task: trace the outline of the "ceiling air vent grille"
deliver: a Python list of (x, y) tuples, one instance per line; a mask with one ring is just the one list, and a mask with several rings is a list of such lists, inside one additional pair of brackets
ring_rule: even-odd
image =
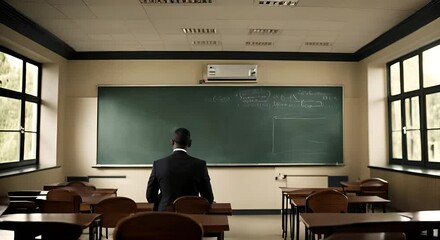
[(280, 33), (281, 31), (278, 29), (250, 29), (249, 32), (250, 35), (276, 35)]
[(211, 41), (209, 40), (205, 41), (207, 40), (203, 40), (201, 41), (192, 41), (191, 44), (194, 45), (210, 46), (211, 45), (220, 45), (221, 43), (222, 42), (213, 40)]
[(273, 44), (273, 42), (259, 42), (251, 41), (247, 41), (246, 44), (246, 46), (262, 46), (260, 47), (272, 46)]
[(186, 34), (216, 34), (217, 32), (218, 31), (214, 28), (182, 28), (182, 31)]
[(202, 4), (210, 4), (214, 3), (214, 0), (139, 0), (141, 4), (152, 5), (165, 5), (163, 4), (169, 5), (167, 4), (174, 5), (180, 5), (185, 4), (183, 5)]
[(254, 3), (259, 5), (266, 6), (288, 6), (292, 7), (297, 5), (299, 1), (300, 0), (286, 1), (273, 1), (275, 0), (270, 1), (258, 0), (254, 0)]
[(311, 46), (324, 47), (332, 46), (332, 43), (330, 42), (305, 42), (306, 47), (307, 46)]

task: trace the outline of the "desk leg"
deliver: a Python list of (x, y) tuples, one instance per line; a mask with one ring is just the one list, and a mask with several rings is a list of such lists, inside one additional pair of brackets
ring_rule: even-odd
[(218, 234), (217, 239), (218, 240), (224, 240), (224, 232), (222, 232)]
[(290, 226), (291, 240), (294, 240), (295, 226), (295, 222), (294, 217), (295, 207), (291, 204), (290, 203), (291, 208), (290, 215), (289, 213), (290, 219)]
[(299, 213), (300, 211), (298, 207), (296, 207), (296, 212), (295, 210), (296, 214), (295, 212), (296, 216), (296, 240), (299, 240), (300, 230), (300, 224)]
[(285, 218), (284, 220), (285, 208), (285, 197), (283, 191), (282, 194), (282, 206), (281, 210), (282, 222), (282, 238), (285, 238), (285, 231), (284, 224)]

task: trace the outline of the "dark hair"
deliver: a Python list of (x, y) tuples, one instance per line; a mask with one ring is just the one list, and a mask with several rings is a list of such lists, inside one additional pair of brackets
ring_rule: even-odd
[(188, 129), (184, 128), (179, 128), (175, 130), (173, 139), (178, 145), (183, 146), (188, 146), (191, 140), (190, 133), (190, 132)]

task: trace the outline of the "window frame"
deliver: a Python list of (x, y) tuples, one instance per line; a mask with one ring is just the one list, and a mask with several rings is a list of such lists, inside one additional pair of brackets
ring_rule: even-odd
[[(0, 46), (0, 52), (7, 54), (20, 59), (23, 61), (22, 74), (22, 83), (21, 92), (3, 88), (0, 87), (0, 97), (4, 97), (9, 98), (16, 99), (21, 101), (21, 106), (20, 123), (21, 127), (25, 126), (25, 119), (26, 103), (33, 103), (37, 104), (36, 111), (36, 128), (34, 131), (30, 130), (19, 129), (18, 131), (14, 130), (0, 130), (0, 132), (20, 132), (19, 153), (19, 158), (17, 162), (0, 163), (0, 170), (12, 168), (23, 167), (35, 166), (39, 164), (40, 144), (41, 99), (42, 71), (42, 64), (24, 56), (9, 49), (1, 45)], [(37, 85), (38, 83), (36, 96), (26, 93), (26, 64), (28, 63), (37, 66), (38, 70)], [(26, 159), (25, 161), (24, 154), (25, 143), (24, 134), (29, 133), (36, 133), (36, 150), (35, 159)]]
[[(386, 64), (387, 72), (387, 84), (388, 128), (388, 139), (389, 161), (390, 164), (404, 165), (430, 169), (440, 169), (440, 162), (429, 162), (428, 155), (427, 133), (428, 133), (427, 125), (426, 104), (426, 96), (435, 93), (440, 93), (440, 84), (424, 88), (423, 59), (423, 52), (437, 46), (440, 46), (440, 40), (438, 40), (391, 61)], [(421, 146), (421, 161), (409, 161), (406, 140), (406, 135), (402, 127), (406, 127), (405, 100), (417, 96), (419, 99), (419, 110)], [(402, 159), (397, 159), (392, 156), (393, 151), (392, 136), (392, 117), (391, 106), (392, 102), (401, 100), (400, 112), (401, 116), (402, 138)], [(419, 89), (407, 92), (404, 92), (404, 67), (403, 62), (408, 59), (409, 59), (415, 56), (419, 57), (418, 65), (419, 75)], [(391, 66), (396, 63), (400, 63), (400, 93), (395, 95), (391, 95)]]

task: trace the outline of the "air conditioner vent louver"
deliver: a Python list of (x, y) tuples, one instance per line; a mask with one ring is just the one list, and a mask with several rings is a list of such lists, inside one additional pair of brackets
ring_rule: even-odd
[(141, 4), (148, 5), (186, 5), (205, 4), (211, 4), (215, 1), (213, 0), (139, 0)]

